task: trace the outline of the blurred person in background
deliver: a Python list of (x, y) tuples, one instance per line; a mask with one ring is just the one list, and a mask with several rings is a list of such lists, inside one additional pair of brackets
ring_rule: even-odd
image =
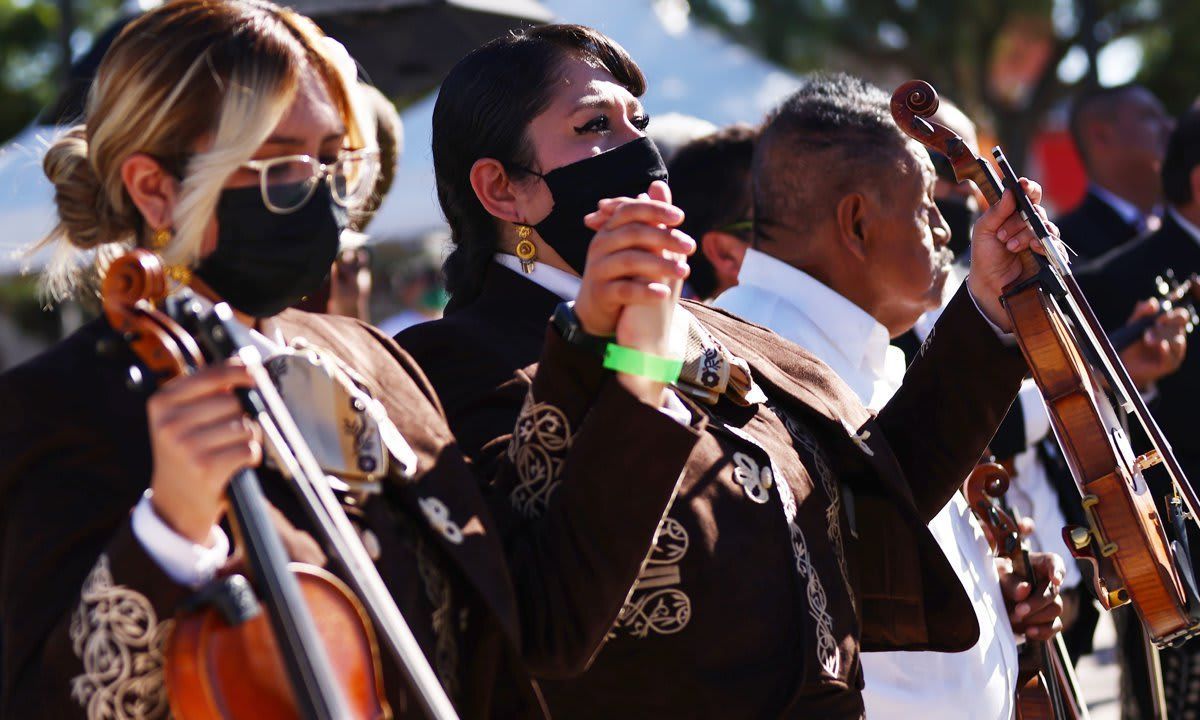
[[(1166, 205), (1161, 227), (1157, 231), (1112, 250), (1078, 273), (1080, 284), (1103, 326), (1110, 331), (1127, 322), (1128, 308), (1141, 298), (1155, 291), (1156, 278), (1171, 269), (1181, 279), (1200, 272), (1200, 108), (1189, 109), (1171, 134), (1162, 167), (1161, 181)], [(1194, 438), (1196, 400), (1200, 397), (1200, 352), (1185, 352), (1179, 372), (1159, 379), (1149, 406), (1193, 484), (1200, 475), (1200, 445)], [(1179, 648), (1161, 650), (1161, 657), (1169, 718), (1188, 718), (1200, 715), (1200, 642), (1192, 641)], [(1129, 622), (1117, 623), (1121, 639), (1123, 718), (1137, 720), (1156, 717), (1151, 706), (1140, 624), (1132, 616)], [(1193, 567), (1200, 567), (1200, 538), (1191, 532), (1191, 555)], [(1151, 478), (1151, 488), (1156, 498), (1169, 496), (1171, 489)], [(1114, 612), (1133, 615), (1127, 607)]]
[(737, 283), (737, 275), (753, 231), (750, 174), (754, 145), (760, 129), (744, 124), (736, 124), (689, 142), (679, 149), (668, 165), (674, 204), (684, 211), (685, 217), (680, 229), (696, 241), (699, 249), (687, 259), (692, 271), (686, 282), (685, 293), (694, 300), (709, 301)]
[(390, 280), (390, 299), (398, 303), (400, 310), (376, 324), (386, 335), (393, 336), (414, 325), (441, 317), (448, 298), (442, 283), (441, 272), (441, 259), (437, 253), (427, 250), (423, 250), (403, 260), (392, 274)]
[(1089, 186), (1082, 203), (1057, 220), (1064, 241), (1078, 256), (1077, 261), (1091, 260), (1147, 231), (1156, 229), (1160, 221), (1161, 186), (1160, 175), (1167, 141), (1173, 122), (1161, 103), (1148, 89), (1140, 85), (1129, 84), (1095, 90), (1079, 97), (1070, 108), (1069, 126), (1074, 143), (1086, 170)]
[(373, 86), (360, 84), (363, 112), (374, 118), (379, 152), (380, 167), (373, 190), (360, 215), (355, 217), (347, 231), (343, 233), (340, 250), (328, 278), (319, 289), (295, 307), (310, 312), (325, 312), (370, 322), (370, 299), (373, 285), (372, 274), (372, 258), (368, 243), (367, 227), (393, 185), (403, 146), (403, 126), (395, 106), (383, 93)]
[(713, 133), (718, 130), (718, 126), (707, 120), (697, 117), (676, 112), (669, 112), (655, 116), (653, 125), (647, 127), (647, 134), (654, 142), (665, 163), (669, 163), (679, 149), (693, 140)]

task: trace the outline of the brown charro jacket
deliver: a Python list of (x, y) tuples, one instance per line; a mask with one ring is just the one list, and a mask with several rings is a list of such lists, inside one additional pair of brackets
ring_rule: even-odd
[[(558, 717), (855, 717), (861, 715), (859, 650), (965, 650), (977, 640), (978, 628), (967, 596), (926, 526), (967, 476), (1013, 399), (1026, 368), (1017, 351), (1001, 342), (964, 291), (950, 304), (892, 401), (876, 415), (864, 409), (850, 389), (823, 362), (768, 330), (699, 304), (683, 303), (728, 350), (746, 361), (769, 402), (744, 409), (727, 402), (693, 408), (708, 419), (650, 559), (607, 642), (583, 677), (543, 680), (550, 711)], [(409, 328), (396, 338), (424, 368), (443, 399), (451, 426), (466, 452), (486, 467), (513, 454), (552, 456), (561, 439), (539, 443), (509, 432), (534, 373), (533, 367), (545, 339), (544, 322), (560, 298), (498, 264), (489, 270), (481, 296), (441, 320)], [(536, 465), (503, 489), (520, 513), (536, 518), (532, 501), (548, 483), (555, 494), (569, 487), (569, 479), (547, 483), (544, 465)]]
[[(527, 671), (568, 675), (586, 666), (614, 619), (638, 573), (697, 433), (638, 401), (598, 371), (598, 361), (562, 343), (547, 346), (538, 383), (531, 390), (531, 404), (577, 428), (579, 440), (562, 462), (572, 487), (556, 495), (539, 523), (514, 522), (508, 501), (497, 502), (459, 450), (434, 390), (410, 357), (374, 328), (342, 318), (288, 311), (263, 323), (263, 333), (327, 348), (358, 372), (418, 456), (414, 479), (389, 478), (382, 493), (366, 501), (351, 517), (380, 541), (379, 570), (463, 717), (540, 717), (543, 706)], [(151, 460), (145, 412), (147, 390), (130, 389), (126, 381), (133, 358), (103, 320), (98, 319), (33, 361), (0, 376), (0, 716), (6, 718), (162, 718), (167, 710), (162, 683), (162, 645), (177, 606), (193, 593), (167, 577), (132, 533), (129, 513), (150, 482)], [(269, 499), (299, 528), (308, 528), (307, 519), (281, 477), (264, 469), (262, 475)], [(387, 656), (384, 675), (393, 707), (401, 717), (414, 707)], [(504, 483), (512, 463), (493, 463), (494, 482)]]

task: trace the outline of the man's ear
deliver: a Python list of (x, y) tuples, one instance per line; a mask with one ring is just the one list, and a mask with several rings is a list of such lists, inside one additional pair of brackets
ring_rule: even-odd
[(469, 176), (472, 187), (477, 197), (487, 212), (495, 217), (510, 223), (522, 223), (526, 221), (518, 212), (517, 201), (511, 178), (501, 162), (491, 158), (481, 158), (472, 165)]
[(156, 159), (144, 153), (136, 153), (125, 160), (121, 166), (121, 177), (128, 194), (149, 228), (157, 230), (172, 227), (174, 220), (174, 210), (178, 199), (179, 181), (169, 173), (165, 171)]
[(866, 230), (866, 221), (868, 210), (866, 198), (862, 193), (855, 192), (843, 196), (836, 205), (836, 223), (838, 230), (838, 238), (847, 251), (860, 260), (865, 260), (867, 247)]
[(702, 252), (713, 268), (716, 276), (718, 288), (723, 289), (737, 285), (741, 267), (749, 244), (735, 235), (719, 231), (709, 231), (701, 237), (699, 252)]

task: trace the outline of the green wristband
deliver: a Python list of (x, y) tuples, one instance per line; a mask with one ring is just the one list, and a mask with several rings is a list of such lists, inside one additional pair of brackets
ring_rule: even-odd
[(603, 364), (604, 368), (668, 384), (674, 383), (679, 377), (683, 367), (683, 361), (649, 354), (613, 343), (609, 343), (605, 350)]

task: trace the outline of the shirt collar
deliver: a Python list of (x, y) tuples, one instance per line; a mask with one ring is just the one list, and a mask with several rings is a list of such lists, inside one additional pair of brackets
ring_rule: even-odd
[(497, 263), (503, 266), (565, 300), (570, 301), (575, 299), (580, 289), (582, 282), (581, 278), (559, 269), (550, 266), (545, 263), (535, 263), (531, 273), (526, 273), (522, 268), (520, 259), (513, 255), (502, 253), (497, 253), (494, 258)]
[(1167, 207), (1167, 214), (1195, 241), (1200, 245), (1200, 229), (1188, 220), (1173, 207)]
[(1090, 185), (1089, 191), (1115, 211), (1127, 225), (1140, 227), (1146, 215), (1135, 205), (1099, 185), (1094, 183)]
[[(807, 316), (815, 330), (823, 335), (825, 340), (853, 366), (868, 369), (877, 379), (887, 376), (887, 357), (891, 338), (886, 328), (868, 313), (843, 296), (806, 273), (751, 247), (746, 253), (739, 275), (739, 286), (751, 287)], [(769, 317), (754, 318), (755, 311), (746, 312), (746, 308), (737, 308), (747, 319), (766, 325), (786, 338), (804, 347), (812, 347), (803, 329), (796, 327), (776, 327)], [(771, 303), (753, 303), (767, 314)], [(727, 292), (737, 291), (736, 287)]]

